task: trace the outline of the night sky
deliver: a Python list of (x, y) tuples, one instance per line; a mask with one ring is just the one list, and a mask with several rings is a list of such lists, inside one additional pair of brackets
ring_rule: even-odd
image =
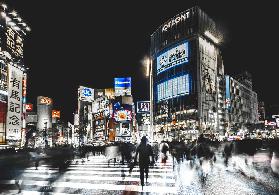
[(113, 87), (113, 77), (132, 76), (132, 93), (135, 100), (148, 100), (148, 81), (144, 76), (141, 61), (149, 52), (150, 40), (150, 35), (163, 23), (180, 12), (190, 8), (195, 5), (200, 6), (213, 20), (222, 25), (225, 36), (225, 42), (222, 47), (223, 57), (226, 73), (232, 75), (246, 70), (252, 73), (254, 90), (258, 93), (259, 100), (263, 100), (267, 105), (277, 104), (279, 97), (277, 90), (278, 74), (276, 70), (278, 53), (278, 36), (277, 5), (261, 1), (228, 1), (195, 1), (185, 0), (177, 1), (173, 0), (169, 1), (96, 1), (81, 0), (77, 1), (61, 0), (9, 0), (5, 1), (9, 8), (14, 8), (27, 23), (32, 30), (25, 43), (25, 64), (30, 68), (28, 76), (28, 101), (36, 105), (36, 97), (41, 95), (50, 97), (54, 99), (54, 107), (62, 111), (62, 121), (73, 121), (73, 113), (77, 106), (77, 90), (79, 85), (95, 88), (106, 88)]

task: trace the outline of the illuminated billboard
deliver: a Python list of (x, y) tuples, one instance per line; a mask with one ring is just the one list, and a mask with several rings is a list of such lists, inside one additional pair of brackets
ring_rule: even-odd
[(7, 123), (6, 130), (6, 136), (9, 141), (13, 140), (17, 141), (21, 139), (22, 119), (22, 109), (23, 111), (22, 102), (22, 89), (23, 71), (17, 68), (12, 65), (9, 65), (8, 95), (7, 120), (6, 125)]
[(131, 95), (131, 77), (125, 77), (123, 78), (115, 78), (114, 80), (115, 96), (120, 96)]
[(230, 110), (231, 106), (231, 102), (230, 91), (230, 77), (228, 76), (226, 76), (226, 90), (225, 97), (226, 97), (225, 101), (225, 105), (226, 109)]
[(114, 113), (114, 119), (119, 122), (124, 121), (130, 121), (132, 118), (132, 112), (128, 110), (119, 110), (115, 112)]
[(82, 86), (80, 86), (78, 90), (78, 94), (79, 100), (88, 102), (92, 102), (94, 99), (94, 89)]
[(112, 88), (109, 88), (105, 89), (105, 95), (110, 99), (114, 99), (115, 95), (114, 89)]
[(172, 98), (179, 97), (177, 96), (189, 95), (190, 93), (190, 83), (189, 74), (185, 74), (185, 75), (180, 76), (163, 82), (157, 85), (157, 101), (166, 100)]
[(12, 29), (11, 27), (7, 26), (6, 31), (6, 43), (7, 51), (15, 57), (21, 59), (23, 58), (23, 43), (24, 41), (22, 37), (17, 31)]
[(32, 111), (33, 109), (33, 104), (26, 104), (25, 107), (26, 107), (26, 111)]
[(56, 110), (52, 110), (52, 118), (60, 118), (60, 111)]
[(166, 51), (158, 56), (157, 59), (157, 74), (159, 74), (164, 71), (173, 67), (181, 64), (186, 63), (189, 61), (189, 43), (187, 42), (185, 42), (181, 44), (171, 48)]
[(48, 97), (38, 96), (38, 104), (48, 105), (52, 105), (52, 99)]
[(137, 104), (137, 113), (150, 113), (150, 101), (138, 101)]

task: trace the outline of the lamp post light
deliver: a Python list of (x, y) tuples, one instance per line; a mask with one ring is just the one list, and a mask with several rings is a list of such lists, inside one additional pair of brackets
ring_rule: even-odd
[(150, 108), (150, 125), (149, 134), (154, 141), (153, 123), (153, 84), (152, 67), (152, 58), (150, 57), (145, 57), (144, 60), (144, 65), (146, 70), (145, 72), (145, 76), (148, 77), (149, 77), (149, 92)]

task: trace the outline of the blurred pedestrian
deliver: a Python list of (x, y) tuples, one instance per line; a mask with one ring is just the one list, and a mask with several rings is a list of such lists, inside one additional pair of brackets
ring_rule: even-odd
[[(140, 171), (140, 177), (142, 189), (143, 189), (144, 183), (144, 172), (146, 177), (146, 181), (147, 183), (149, 169), (149, 165), (153, 165), (154, 163), (154, 156), (152, 148), (147, 142), (148, 141), (146, 137), (147, 136), (143, 136), (141, 140), (141, 142), (139, 146), (137, 147), (136, 152), (134, 163), (136, 163), (137, 159), (138, 155), (139, 156), (139, 160), (138, 160)], [(152, 161), (150, 163), (150, 157), (152, 157)], [(132, 170), (133, 169), (130, 169), (130, 173)]]
[(112, 146), (107, 146), (105, 150), (105, 155), (108, 161), (108, 167), (109, 165), (111, 160), (114, 160), (114, 167), (115, 165), (117, 156), (118, 158), (119, 152), (119, 147), (116, 145), (110, 145)]
[(160, 150), (162, 154), (162, 158), (161, 162), (164, 163), (166, 163), (166, 161), (168, 157), (167, 158), (167, 153), (169, 150), (169, 146), (166, 142), (162, 142), (160, 146)]
[(38, 169), (39, 163), (39, 159), (36, 159), (35, 162), (35, 167), (37, 171)]

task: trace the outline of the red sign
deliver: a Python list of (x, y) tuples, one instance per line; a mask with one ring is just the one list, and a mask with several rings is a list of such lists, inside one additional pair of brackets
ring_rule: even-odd
[(276, 126), (278, 124), (276, 122), (272, 121), (265, 120), (265, 126)]
[(40, 104), (44, 104), (48, 105), (52, 104), (52, 99), (47, 97), (42, 97), (40, 100)]
[(52, 118), (60, 118), (60, 111), (54, 110), (52, 110)]
[(33, 109), (33, 104), (26, 104), (26, 111), (32, 111)]

